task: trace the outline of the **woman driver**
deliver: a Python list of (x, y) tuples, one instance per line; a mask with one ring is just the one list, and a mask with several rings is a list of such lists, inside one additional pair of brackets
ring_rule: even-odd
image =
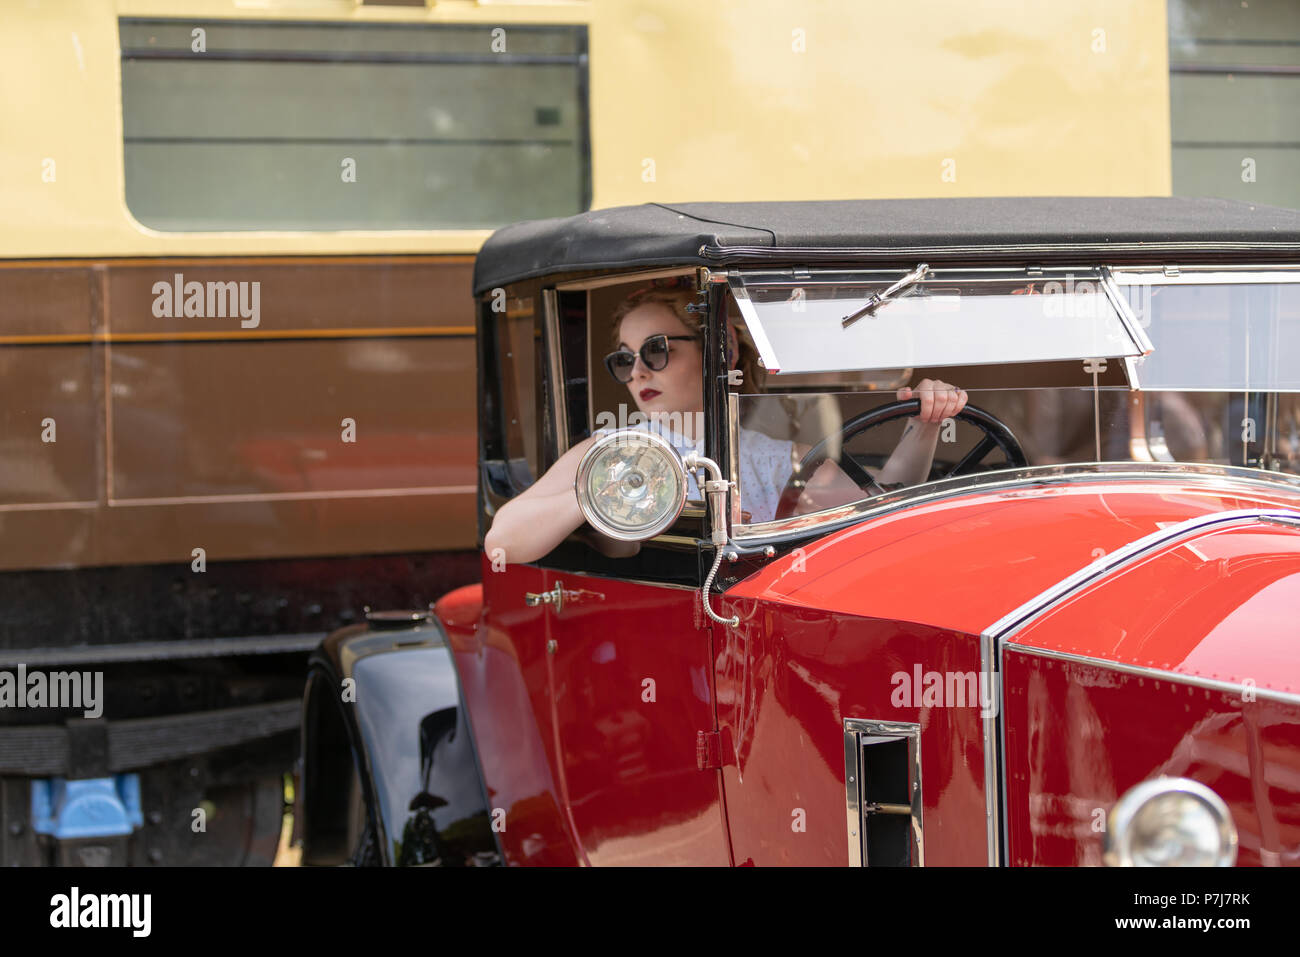
[[(650, 288), (634, 293), (613, 313), (613, 328), (619, 351), (606, 360), (612, 375), (625, 382), (638, 409), (651, 420), (643, 426), (659, 432), (682, 453), (701, 446), (703, 436), (690, 434), (703, 418), (701, 320), (684, 308), (697, 297), (690, 289)], [(538, 481), (498, 509), (485, 539), (485, 553), (508, 563), (528, 563), (545, 556), (585, 522), (574, 491), (577, 466), (585, 453), (604, 430), (600, 430), (567, 450)], [(959, 412), (966, 405), (967, 393), (941, 381), (924, 379), (914, 388), (899, 389), (897, 399), (920, 398), (922, 410), (910, 421), (894, 452), (880, 470), (867, 469), (880, 483), (917, 484), (928, 478), (942, 420)], [(741, 429), (739, 476), (746, 509), (755, 523), (772, 519), (776, 501), (793, 469), (790, 441), (777, 440), (757, 431)], [(799, 499), (798, 512), (815, 511), (863, 498), (863, 490), (832, 461), (826, 460), (810, 478)], [(740, 360), (747, 384), (753, 384), (753, 355), (744, 356), (734, 327), (727, 323), (732, 367)], [(606, 539), (591, 530), (605, 554), (633, 554), (640, 546)], [(664, 421), (683, 423), (684, 434), (664, 427)], [(809, 448), (794, 444), (793, 453), (801, 458)], [(692, 477), (693, 497), (700, 498)]]

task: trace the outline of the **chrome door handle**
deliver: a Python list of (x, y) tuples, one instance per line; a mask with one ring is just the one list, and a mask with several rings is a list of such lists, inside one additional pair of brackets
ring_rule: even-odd
[(561, 583), (557, 582), (555, 587), (550, 591), (542, 593), (525, 592), (525, 603), (529, 608), (544, 604), (551, 604), (555, 606), (557, 612), (561, 610), (563, 603), (563, 591)]
[(542, 593), (525, 592), (525, 604), (529, 607), (534, 607), (545, 604), (553, 605), (557, 613), (561, 611), (566, 601), (576, 603), (586, 601), (604, 601), (604, 594), (584, 589), (565, 589), (561, 581), (557, 580), (554, 587), (551, 591)]

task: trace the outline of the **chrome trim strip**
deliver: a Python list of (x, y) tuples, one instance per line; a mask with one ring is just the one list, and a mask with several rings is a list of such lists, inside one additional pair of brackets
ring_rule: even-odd
[(547, 365), (550, 390), (549, 400), (552, 406), (558, 460), (569, 448), (567, 396), (563, 387), (564, 375), (560, 353), (557, 291), (553, 288), (543, 289), (541, 294), (544, 330), (543, 343), (547, 353)]
[(1141, 391), (1141, 383), (1139, 373), (1141, 361), (1141, 357), (1123, 357), (1126, 372), (1130, 387), (1130, 391)]
[[(672, 582), (650, 580), (624, 576), (609, 579), (621, 583), (636, 584), (692, 592), (697, 592), (701, 589), (699, 585), (689, 585)], [(578, 572), (590, 578), (609, 578), (609, 576), (600, 576), (582, 572)]]
[(1250, 521), (1275, 520), (1300, 524), (1300, 512), (1287, 509), (1241, 509), (1201, 515), (1147, 534), (1097, 559), (1043, 591), (986, 628), (981, 635), (1002, 641), (1080, 589), (1105, 577), (1135, 559), (1185, 536), (1207, 530), (1219, 525), (1227, 525)]
[[(571, 565), (563, 567), (544, 565), (538, 563), (536, 567), (565, 576), (579, 576), (589, 579), (597, 579), (618, 584), (633, 584), (693, 592), (698, 592), (700, 586), (675, 582), (651, 580), (628, 576), (584, 570)], [(567, 586), (565, 590), (573, 590)]]
[(701, 545), (703, 540), (696, 537), (679, 535), (665, 533), (655, 536), (647, 541), (657, 543), (683, 545), (697, 548)]
[(1165, 242), (1001, 244), (973, 244), (938, 247), (934, 246), (799, 247), (702, 244), (698, 251), (699, 258), (717, 262), (739, 261), (846, 262), (859, 258), (898, 261), (923, 256), (935, 258), (954, 258), (972, 255), (994, 255), (1000, 257), (1068, 253), (1105, 259), (1116, 254), (1141, 254), (1148, 259), (1159, 259), (1162, 252), (1186, 252), (1198, 255), (1211, 255), (1224, 252), (1253, 252), (1261, 254), (1291, 253), (1300, 255), (1300, 243), (1265, 243), (1225, 241), (1211, 244), (1189, 241)]
[(1004, 718), (1006, 698), (1001, 676), (1005, 671), (1005, 643), (994, 642), (998, 673), (998, 735), (995, 743), (997, 748), (996, 757), (999, 776), (998, 791), (999, 801), (998, 810), (1000, 817), (1001, 832), (999, 842), (1000, 860), (1004, 866), (1011, 866), (1009, 829), (1006, 824), (1007, 809), (1009, 805), (1006, 768), (1007, 742), (1007, 723)]
[[(1166, 259), (1155, 263), (1118, 265), (1091, 258), (1033, 266), (1032, 274), (1025, 265), (1009, 264), (983, 266), (945, 265), (932, 268), (926, 282), (969, 277), (973, 282), (990, 278), (1025, 277), (1035, 282), (1068, 275), (1079, 277), (1085, 272), (1094, 273), (1103, 268), (1110, 270), (1114, 275), (1164, 275), (1164, 271), (1170, 264)], [(1218, 264), (1181, 265), (1181, 275), (1221, 273), (1235, 277), (1231, 281), (1275, 281), (1271, 279), (1235, 279), (1238, 274), (1245, 276), (1266, 275), (1268, 270), (1287, 271), (1300, 271), (1300, 263), (1270, 263), (1250, 265)], [(776, 284), (805, 285), (808, 279), (794, 277), (793, 266), (769, 265), (741, 265), (733, 268), (748, 281)], [(890, 277), (906, 271), (907, 267), (900, 265), (857, 266), (850, 263), (837, 264), (832, 261), (824, 266), (826, 271), (839, 275), (862, 277), (867, 281), (889, 281)], [(724, 267), (695, 267), (706, 269), (717, 282), (732, 274)], [(1176, 283), (1180, 277), (1174, 276), (1166, 281)], [(924, 247), (931, 252), (935, 247)]]
[(866, 519), (873, 519), (916, 504), (950, 498), (978, 491), (993, 491), (1027, 485), (1101, 481), (1110, 478), (1127, 480), (1180, 478), (1187, 481), (1226, 478), (1249, 483), (1271, 491), (1281, 488), (1300, 493), (1300, 476), (1251, 468), (1194, 463), (1114, 462), (1090, 463), (1082, 462), (1001, 470), (926, 483), (821, 512), (734, 528), (733, 535), (737, 542), (768, 540), (815, 530), (817, 534), (827, 534)]
[(1142, 357), (1149, 355), (1154, 351), (1154, 347), (1126, 298), (1119, 289), (1108, 268), (1104, 267), (1100, 271), (1100, 284), (1129, 334), (1139, 349)]
[(1114, 267), (1112, 274), (1117, 285), (1178, 285), (1271, 283), (1300, 282), (1300, 265), (1280, 264), (1276, 265), (1253, 265), (1237, 267), (1219, 265), (1209, 266), (1178, 266), (1178, 275), (1167, 275), (1164, 271), (1164, 266), (1152, 266)]
[(732, 484), (730, 529), (741, 524), (741, 496), (738, 475), (739, 450), (738, 445), (739, 421), (739, 394), (728, 392), (728, 401), (729, 474), (729, 479)]
[[(1145, 678), (1228, 693), (1243, 693), (1248, 687), (1240, 683), (1184, 674), (1146, 666), (1134, 665), (1110, 660), (1039, 648), (1013, 642), (1005, 642), (1001, 647), (1008, 651), (1108, 669)], [(1248, 690), (1257, 698), (1263, 698), (1282, 703), (1300, 706), (1300, 694), (1253, 686)]]
[[(1245, 390), (1239, 387), (1233, 388), (1228, 388), (1209, 386), (1187, 386), (1181, 385), (1177, 387), (1163, 386), (1154, 387), (1150, 386), (1144, 387), (1143, 391), (1160, 392), (1199, 393), (1226, 395), (1241, 395)], [(1295, 388), (1278, 386), (1270, 390), (1250, 389), (1257, 394), (1264, 392), (1282, 395), (1292, 395), (1300, 393), (1300, 387)]]
[(989, 636), (980, 635), (980, 664), (982, 685), (998, 695), (997, 709), (990, 715), (988, 707), (982, 708), (982, 731), (984, 762), (984, 782), (986, 813), (987, 864), (991, 867), (1000, 866), (1001, 801), (997, 797), (1002, 774), (1002, 750), (998, 733), (1002, 703), (1000, 683), (995, 666), (997, 642)]
[(861, 768), (859, 736), (849, 728), (851, 719), (845, 719), (844, 748), (848, 847), (849, 867), (863, 867), (863, 844), (860, 789)]
[[(751, 286), (804, 287), (825, 287), (892, 284), (916, 267), (872, 268), (828, 265), (820, 268), (815, 272), (803, 270), (797, 276), (792, 268), (743, 267), (729, 274), (731, 281)], [(957, 282), (985, 283), (1030, 281), (1040, 283), (1056, 279), (1100, 281), (1102, 267), (1093, 263), (1074, 266), (1053, 265), (1030, 272), (1022, 266), (958, 267), (951, 266), (928, 268), (921, 283), (928, 286)]]
[(911, 820), (912, 852), (917, 866), (924, 866), (923, 794), (922, 780), (920, 724), (868, 719), (844, 718), (843, 722), (846, 771), (845, 777), (848, 843), (850, 866), (865, 866), (864, 833), (861, 797), (862, 769), (860, 760), (863, 737), (890, 739), (906, 738), (908, 746), (909, 774), (912, 790), (908, 807)]
[(1286, 518), (1274, 515), (1261, 516), (1261, 522), (1272, 524), (1277, 524), (1287, 526), (1295, 526), (1300, 527), (1300, 521), (1290, 518)]

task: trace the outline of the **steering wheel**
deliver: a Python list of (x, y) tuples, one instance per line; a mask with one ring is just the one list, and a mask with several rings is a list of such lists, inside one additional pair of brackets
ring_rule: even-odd
[[(973, 424), (985, 434), (978, 444), (939, 479), (944, 479), (959, 475), (979, 464), (996, 447), (1002, 451), (1009, 467), (1023, 467), (1028, 464), (1023, 449), (1012, 431), (1005, 423), (985, 410), (968, 404), (953, 418)], [(865, 490), (874, 489), (871, 494), (881, 494), (887, 491), (842, 448), (849, 439), (869, 429), (920, 412), (920, 399), (909, 399), (886, 404), (857, 415), (843, 423), (839, 431), (841, 454), (836, 463), (847, 476)], [(833, 436), (828, 435), (810, 449), (793, 471), (779, 499), (774, 518), (785, 518), (793, 515), (804, 484), (830, 456), (827, 448)]]

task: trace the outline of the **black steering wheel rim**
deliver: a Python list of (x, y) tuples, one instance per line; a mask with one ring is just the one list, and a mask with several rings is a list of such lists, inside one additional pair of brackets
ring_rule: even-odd
[[(1009, 467), (1023, 467), (1028, 464), (1023, 449), (1011, 429), (998, 418), (982, 408), (968, 404), (952, 418), (973, 424), (984, 433), (984, 437), (941, 478), (950, 478), (979, 463), (996, 447), (1002, 451)], [(867, 430), (894, 420), (919, 413), (922, 400), (914, 398), (889, 403), (859, 414), (844, 422), (838, 431), (841, 453), (848, 440)], [(804, 483), (829, 457), (827, 447), (834, 435), (828, 435), (810, 449), (792, 472), (779, 498), (775, 518), (782, 518), (791, 515)], [(835, 460), (840, 468), (864, 490), (873, 486), (879, 494), (887, 491), (861, 466), (845, 453)]]

